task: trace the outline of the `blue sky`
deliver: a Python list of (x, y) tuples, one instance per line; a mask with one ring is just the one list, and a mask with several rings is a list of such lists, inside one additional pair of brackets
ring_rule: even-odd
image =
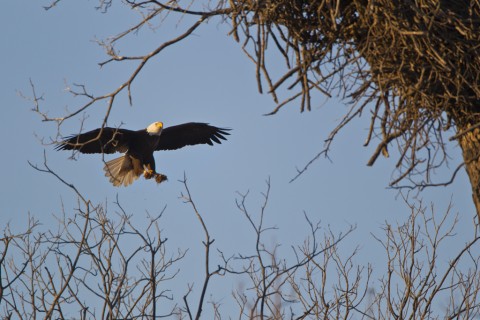
[[(94, 2), (61, 2), (55, 10), (44, 11), (40, 2), (19, 0), (6, 2), (0, 11), (1, 39), (1, 103), (3, 114), (1, 118), (2, 151), (1, 164), (4, 171), (0, 183), (0, 226), (9, 223), (20, 231), (30, 212), (46, 226), (54, 222), (52, 215), (59, 214), (64, 202), (67, 215), (72, 214), (77, 197), (52, 176), (35, 171), (27, 162), (42, 164), (44, 151), (50, 167), (95, 203), (106, 203), (111, 209), (117, 196), (125, 209), (141, 219), (149, 213), (158, 213), (166, 206), (162, 226), (170, 241), (171, 248), (190, 248), (183, 267), (185, 272), (174, 285), (181, 293), (188, 283), (198, 283), (198, 275), (188, 270), (202, 255), (202, 230), (190, 207), (178, 199), (184, 189), (180, 181), (186, 173), (193, 197), (205, 220), (217, 247), (231, 254), (253, 251), (252, 234), (247, 222), (235, 206), (237, 195), (249, 191), (249, 208), (258, 214), (268, 178), (272, 183), (266, 223), (280, 228), (269, 235), (271, 241), (281, 243), (286, 253), (291, 245), (301, 244), (308, 230), (303, 213), (336, 231), (345, 230), (352, 223), (358, 227), (343, 248), (347, 251), (359, 245), (361, 252), (356, 261), (361, 264), (371, 263), (381, 269), (382, 249), (370, 234), (382, 235), (381, 226), (386, 222), (404, 221), (410, 212), (396, 190), (386, 189), (396, 160), (380, 158), (373, 168), (365, 166), (375, 147), (362, 147), (368, 129), (368, 116), (356, 120), (338, 136), (330, 155), (332, 161), (321, 159), (315, 162), (306, 173), (293, 183), (288, 183), (297, 170), (322, 149), (324, 140), (347, 109), (341, 101), (317, 96), (312, 112), (301, 113), (294, 102), (274, 116), (263, 116), (275, 107), (271, 97), (257, 93), (254, 66), (242, 52), (240, 45), (228, 36), (228, 26), (214, 20), (200, 28), (187, 40), (166, 50), (147, 65), (132, 87), (133, 105), (129, 105), (125, 93), (116, 100), (108, 125), (140, 129), (155, 121), (163, 121), (166, 126), (192, 121), (208, 122), (216, 126), (233, 128), (228, 141), (217, 146), (198, 146), (156, 154), (157, 169), (169, 177), (169, 181), (158, 186), (152, 181), (139, 180), (127, 188), (114, 188), (103, 175), (101, 157), (97, 155), (81, 155), (76, 162), (69, 159), (69, 152), (56, 152), (51, 145), (42, 145), (40, 138), (55, 137), (57, 126), (53, 123), (47, 123), (31, 110), (33, 104), (20, 95), (31, 96), (29, 78), (33, 81), (38, 95), (42, 95), (41, 107), (51, 116), (60, 116), (82, 104), (83, 99), (71, 97), (65, 90), (66, 84), (84, 84), (97, 95), (107, 93), (119, 86), (133, 69), (135, 63), (112, 63), (100, 69), (98, 64), (107, 58), (95, 41), (119, 33), (137, 21), (138, 16), (118, 5), (105, 15), (94, 9)], [(451, 186), (425, 190), (421, 195), (426, 204), (433, 203), (442, 214), (450, 201), (460, 217), (457, 240), (451, 242), (452, 247), (461, 246), (465, 236), (473, 232), (472, 221), (474, 213), (468, 176), (462, 171)], [(121, 54), (134, 55), (150, 51), (160, 43), (183, 32), (188, 21), (173, 19), (173, 23), (163, 25), (153, 31), (146, 29), (120, 46)], [(85, 112), (85, 129), (89, 130), (100, 126), (106, 103), (99, 103)], [(237, 283), (219, 278), (212, 288), (212, 294), (226, 300)], [(64, 122), (60, 133), (67, 135), (78, 132), (81, 116)], [(450, 150), (452, 169), (461, 161), (460, 149), (452, 144)], [(438, 170), (439, 179), (448, 176), (448, 170)]]

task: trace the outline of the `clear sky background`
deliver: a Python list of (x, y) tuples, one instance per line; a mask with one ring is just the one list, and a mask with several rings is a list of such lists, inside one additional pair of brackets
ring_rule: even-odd
[[(152, 60), (137, 78), (132, 88), (133, 107), (124, 93), (116, 100), (108, 125), (140, 129), (155, 121), (163, 121), (166, 127), (190, 121), (207, 122), (215, 126), (232, 128), (231, 135), (223, 145), (190, 147), (174, 152), (155, 153), (158, 171), (167, 175), (169, 181), (158, 186), (152, 181), (139, 180), (127, 188), (114, 188), (104, 176), (100, 155), (82, 155), (75, 161), (69, 160), (71, 153), (54, 151), (53, 146), (42, 145), (40, 138), (56, 137), (56, 124), (45, 122), (30, 109), (34, 106), (18, 93), (31, 96), (29, 78), (42, 98), (41, 107), (51, 116), (61, 116), (81, 105), (84, 100), (72, 97), (65, 90), (66, 84), (85, 84), (89, 90), (98, 95), (110, 92), (126, 80), (136, 63), (112, 63), (101, 69), (97, 63), (107, 60), (103, 49), (93, 41), (117, 34), (137, 22), (139, 16), (121, 6), (114, 6), (107, 15), (95, 10), (96, 1), (79, 2), (63, 1), (55, 9), (48, 11), (41, 9), (48, 1), (5, 1), (0, 12), (1, 115), (0, 120), (2, 177), (0, 181), (0, 226), (11, 224), (14, 230), (22, 230), (30, 213), (42, 222), (44, 228), (54, 225), (53, 215), (60, 214), (63, 202), (67, 215), (73, 215), (77, 196), (51, 175), (35, 171), (27, 162), (42, 164), (44, 152), (52, 169), (95, 203), (106, 203), (114, 217), (116, 196), (126, 211), (143, 221), (148, 213), (158, 213), (167, 206), (161, 223), (171, 250), (191, 248), (182, 264), (182, 273), (172, 284), (179, 300), (190, 282), (196, 284), (194, 296), (200, 289), (203, 232), (192, 210), (179, 198), (184, 189), (180, 181), (186, 173), (192, 195), (205, 220), (217, 248), (229, 254), (253, 252), (253, 233), (234, 203), (239, 193), (249, 192), (248, 203), (251, 213), (258, 214), (268, 178), (271, 182), (271, 196), (267, 211), (267, 224), (279, 228), (265, 235), (268, 240), (282, 244), (281, 252), (291, 258), (290, 245), (301, 244), (309, 232), (303, 216), (305, 211), (312, 220), (320, 220), (323, 226), (339, 232), (355, 224), (358, 228), (341, 247), (348, 253), (358, 245), (360, 252), (355, 261), (362, 265), (372, 263), (379, 277), (385, 269), (383, 250), (371, 235), (381, 235), (385, 220), (393, 224), (407, 220), (410, 211), (397, 192), (387, 188), (396, 159), (379, 158), (373, 168), (365, 166), (375, 147), (362, 147), (368, 128), (368, 115), (356, 120), (339, 134), (330, 155), (332, 161), (321, 159), (315, 162), (306, 173), (293, 183), (288, 182), (296, 175), (296, 167), (302, 167), (323, 148), (323, 142), (348, 107), (340, 100), (316, 97), (313, 111), (300, 113), (297, 103), (291, 103), (275, 116), (263, 116), (276, 106), (269, 96), (258, 94), (255, 79), (255, 67), (242, 52), (240, 45), (228, 36), (228, 26), (215, 19), (198, 29), (193, 36), (167, 50)], [(467, 175), (462, 171), (451, 186), (429, 189), (419, 194), (426, 205), (432, 203), (442, 215), (450, 201), (460, 218), (457, 237), (449, 242), (452, 248), (460, 248), (473, 231), (474, 209)], [(154, 30), (145, 29), (119, 47), (122, 55), (137, 55), (151, 51), (162, 42), (183, 32), (188, 22), (171, 16), (171, 21)], [(100, 102), (80, 116), (64, 123), (60, 133), (67, 135), (78, 132), (82, 116), (87, 116), (84, 126), (87, 131), (101, 126), (106, 104)], [(213, 280), (211, 294), (222, 301), (228, 311), (231, 291), (238, 286), (235, 279), (218, 278)], [(461, 161), (461, 152), (458, 146), (450, 145), (452, 171)], [(451, 169), (439, 170), (437, 181), (448, 178)], [(447, 252), (442, 258), (445, 263), (449, 257)]]

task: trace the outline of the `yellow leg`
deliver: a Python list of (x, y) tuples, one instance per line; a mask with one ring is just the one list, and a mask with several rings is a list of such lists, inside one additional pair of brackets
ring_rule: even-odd
[(144, 172), (143, 174), (145, 179), (151, 179), (155, 174), (155, 172), (151, 169), (150, 165), (145, 165), (144, 168)]

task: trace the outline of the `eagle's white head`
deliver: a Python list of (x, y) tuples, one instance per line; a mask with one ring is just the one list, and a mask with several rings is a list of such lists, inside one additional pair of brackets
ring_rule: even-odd
[(160, 136), (161, 133), (163, 128), (163, 123), (161, 122), (155, 122), (151, 124), (146, 128), (147, 134), (148, 132), (151, 136), (152, 135)]

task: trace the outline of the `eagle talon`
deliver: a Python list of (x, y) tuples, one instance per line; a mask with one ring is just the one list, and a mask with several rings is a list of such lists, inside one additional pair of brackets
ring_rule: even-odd
[(145, 179), (151, 179), (156, 173), (152, 170), (145, 169), (144, 171), (144, 175), (143, 173)]
[(166, 175), (160, 174), (157, 173), (155, 176), (155, 182), (156, 180), (157, 184), (159, 184), (164, 181), (167, 181), (168, 179)]

